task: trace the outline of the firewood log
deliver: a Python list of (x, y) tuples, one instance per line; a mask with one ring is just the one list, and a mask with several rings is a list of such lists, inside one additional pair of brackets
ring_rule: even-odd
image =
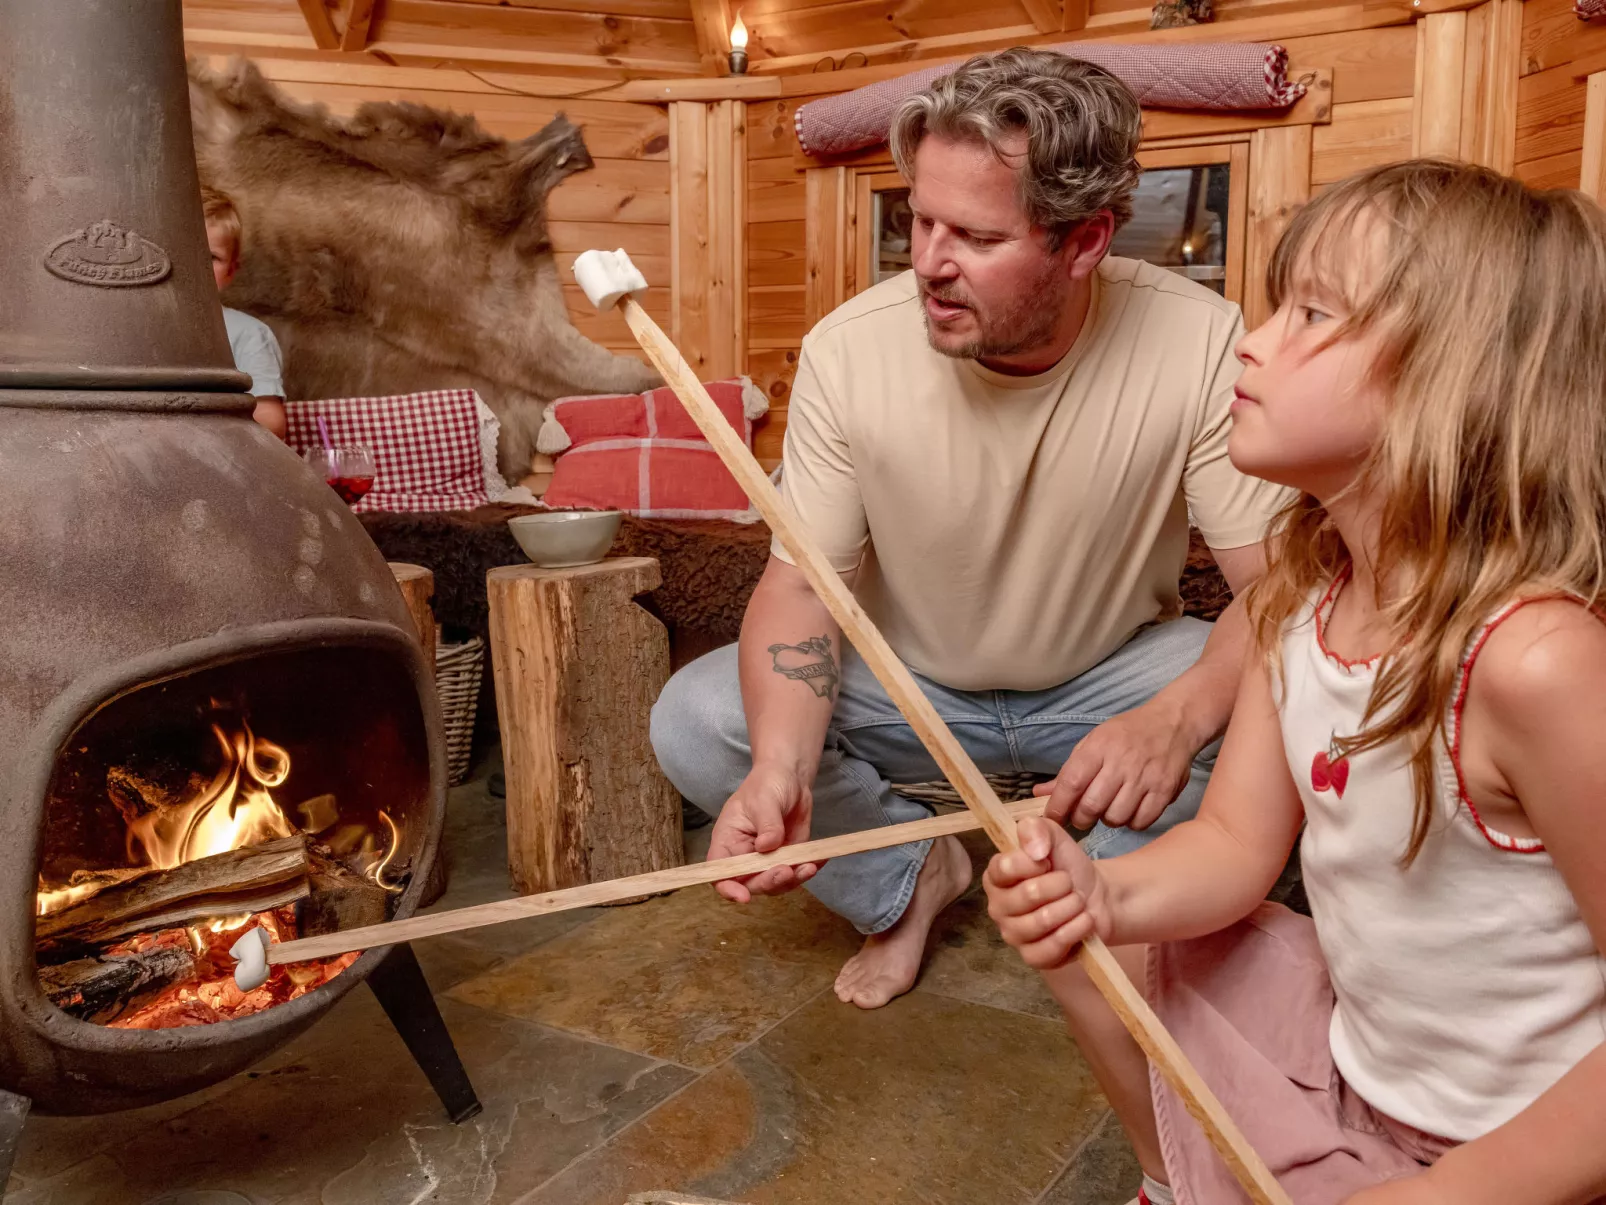
[(304, 936), (323, 934), (385, 922), (389, 916), (389, 893), (370, 879), (357, 873), (315, 847), (309, 853), (309, 894), (298, 907), (299, 933)]
[(39, 979), (42, 989), (57, 1007), (79, 1019), (94, 1021), (111, 1020), (153, 993), (194, 976), (196, 961), (193, 952), (185, 947), (167, 945), (135, 953), (95, 956), (39, 968)]
[(305, 898), (308, 894), (308, 858), (304, 835), (295, 835), (189, 862), (106, 890), (61, 912), (37, 919), (35, 944), (45, 953), (106, 944), (132, 932), (170, 927), (205, 918), (260, 912)]

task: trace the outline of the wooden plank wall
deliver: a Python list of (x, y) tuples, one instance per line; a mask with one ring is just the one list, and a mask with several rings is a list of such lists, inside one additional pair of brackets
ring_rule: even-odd
[(750, 102), (747, 115), (747, 271), (748, 373), (770, 399), (771, 413), (755, 429), (755, 451), (763, 463), (779, 462), (785, 423), (785, 407), (805, 325), (805, 174), (793, 165), (797, 142), (792, 122), (796, 101)]
[[(348, 115), (366, 101), (406, 100), (475, 116), (490, 133), (516, 140), (534, 133), (561, 111), (582, 127), (596, 166), (563, 182), (550, 195), (550, 227), (572, 319), (584, 334), (610, 349), (639, 355), (639, 348), (618, 314), (598, 315), (569, 276), (574, 256), (587, 249), (624, 247), (652, 285), (643, 304), (666, 329), (670, 321), (671, 251), (670, 227), (671, 197), (669, 121), (664, 106), (630, 102), (550, 97), (514, 92), (467, 71), (321, 63), (301, 60), (258, 58), (259, 68), (293, 100), (325, 104), (333, 114)], [(209, 60), (219, 67), (227, 60)]]
[[(748, 104), (747, 258), (748, 370), (770, 398), (772, 411), (755, 433), (756, 452), (767, 464), (779, 460), (785, 422), (785, 407), (805, 324), (805, 181), (793, 158), (797, 148), (792, 116), (800, 102), (767, 100)], [(1303, 66), (1332, 67), (1334, 108), (1331, 123), (1311, 127), (1311, 185), (1315, 190), (1365, 167), (1411, 156), (1417, 36), (1415, 26), (1408, 23), (1279, 39), (1271, 32), (1255, 36), (1280, 41), (1289, 49), (1293, 74)], [(1132, 0), (1118, 0), (1113, 4), (1095, 4), (1094, 11), (1137, 6)]]
[(1582, 73), (1606, 69), (1606, 20), (1580, 21), (1573, 13), (1571, 0), (1526, 0), (1523, 13), (1521, 54), (1522, 70), (1518, 91), (1516, 146), (1516, 174), (1531, 186), (1578, 187), (1581, 181), (1588, 86)]

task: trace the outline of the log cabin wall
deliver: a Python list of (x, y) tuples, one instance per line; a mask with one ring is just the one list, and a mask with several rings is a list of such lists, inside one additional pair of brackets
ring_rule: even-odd
[[(756, 451), (770, 465), (780, 458), (790, 384), (806, 326), (845, 292), (820, 261), (854, 255), (843, 227), (810, 230), (809, 214), (845, 210), (850, 181), (807, 170), (792, 127), (794, 110), (810, 98), (856, 87), (929, 62), (1002, 46), (1092, 38), (1136, 42), (1268, 41), (1288, 47), (1292, 76), (1319, 75), (1302, 116), (1253, 132), (1239, 127), (1233, 161), (1246, 216), (1237, 285), (1252, 321), (1262, 306), (1258, 276), (1291, 209), (1322, 187), (1361, 168), (1424, 153), (1460, 156), (1540, 181), (1577, 185), (1588, 170), (1601, 175), (1600, 127), (1606, 124), (1606, 75), (1590, 85), (1588, 71), (1606, 69), (1606, 23), (1578, 23), (1567, 0), (1219, 0), (1213, 24), (1150, 32), (1148, 0), (831, 0), (743, 0), (740, 9), (751, 31), (751, 73), (737, 78), (723, 72), (733, 0), (204, 0), (185, 0), (186, 34), (193, 54), (250, 54), (290, 95), (348, 113), (366, 99), (408, 99), (472, 114), (495, 133), (523, 137), (563, 110), (583, 125), (598, 168), (565, 181), (551, 196), (552, 230), (562, 269), (586, 247), (626, 247), (654, 286), (645, 301), (705, 380), (748, 371), (771, 398), (772, 413), (756, 430)], [(634, 353), (635, 344), (617, 316), (597, 317), (572, 285), (569, 306), (579, 328), (609, 348)], [(1161, 113), (1155, 123), (1174, 133), (1184, 125)]]
[(1606, 20), (1581, 21), (1574, 15), (1572, 0), (1529, 0), (1523, 7), (1521, 30), (1521, 76), (1518, 92), (1515, 144), (1515, 171), (1526, 182), (1535, 186), (1582, 188), (1599, 200), (1606, 200), (1606, 105)]
[[(1268, 7), (1253, 0), (1222, 0), (1213, 25), (1146, 33), (1148, 6), (1132, 0), (1095, 0), (1086, 31), (1059, 35), (1059, 39), (1110, 37), (1122, 40), (1262, 40), (1283, 43), (1290, 51), (1290, 75), (1295, 78), (1316, 67), (1331, 70), (1331, 119), (1289, 130), (1295, 153), (1308, 155), (1310, 192), (1360, 169), (1409, 157), (1422, 136), (1417, 123), (1448, 101), (1429, 93), (1426, 104), (1418, 104), (1418, 61), (1426, 20), (1414, 20), (1407, 6), (1312, 5), (1273, 16), (1256, 15)], [(784, 434), (787, 400), (798, 348), (808, 324), (806, 215), (810, 206), (791, 115), (805, 97), (748, 102), (746, 130), (747, 166), (747, 370), (771, 398), (772, 411), (756, 433), (756, 451), (767, 464), (778, 463)], [(1440, 93), (1453, 88), (1458, 120), (1454, 124), (1458, 149), (1462, 123), (1470, 134), (1480, 127), (1480, 114), (1459, 120), (1464, 88), (1472, 74), (1462, 70), (1452, 82), (1437, 81)], [(1449, 17), (1458, 55), (1481, 55), (1482, 41), (1467, 49), (1468, 12), (1458, 11), (1429, 18)], [(762, 23), (755, 20), (755, 45), (761, 42)], [(1487, 14), (1474, 18), (1479, 36)], [(847, 70), (842, 74), (851, 80), (865, 73)], [(1308, 151), (1298, 148), (1308, 133)]]

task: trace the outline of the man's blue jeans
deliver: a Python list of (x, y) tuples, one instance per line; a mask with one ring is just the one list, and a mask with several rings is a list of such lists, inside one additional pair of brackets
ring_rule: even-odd
[[(915, 675), (919, 685), (982, 771), (1057, 773), (1079, 741), (1107, 718), (1145, 703), (1196, 661), (1211, 630), (1209, 623), (1188, 617), (1145, 627), (1106, 659), (1064, 685), (1036, 692), (953, 690)], [(842, 657), (840, 689), (813, 792), (812, 838), (923, 819), (932, 813), (924, 804), (894, 794), (889, 784), (940, 780), (939, 769), (862, 660), (849, 648)], [(664, 772), (685, 797), (715, 817), (751, 769), (751, 755), (739, 684), (737, 646), (729, 645), (698, 659), (673, 675), (652, 711), (651, 738)], [(886, 930), (904, 914), (931, 843), (925, 841), (833, 859), (806, 886), (819, 900), (867, 934)], [(1083, 847), (1095, 859), (1131, 851), (1197, 812), (1219, 746), (1214, 742), (1195, 758), (1187, 785), (1156, 823), (1144, 832), (1097, 826)]]

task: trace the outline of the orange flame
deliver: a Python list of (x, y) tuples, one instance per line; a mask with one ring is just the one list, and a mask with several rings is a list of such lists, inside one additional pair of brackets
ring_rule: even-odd
[(168, 869), (201, 858), (291, 835), (295, 830), (268, 791), (284, 783), (290, 772), (290, 757), (282, 747), (254, 736), (248, 724), (242, 723), (241, 730), (231, 734), (215, 723), (211, 728), (223, 753), (223, 764), (211, 782), (193, 799), (183, 804), (146, 813), (130, 823), (127, 838), (130, 861), (145, 861), (159, 869)]
[(102, 887), (96, 883), (87, 883), (74, 886), (65, 886), (54, 889), (45, 888), (42, 878), (37, 895), (36, 916), (43, 917), (65, 909), (97, 893)]
[(394, 883), (386, 881), (385, 872), (398, 854), (400, 843), (400, 834), (397, 826), (386, 811), (380, 810), (379, 815), (389, 830), (390, 840), (387, 850), (378, 863), (372, 867), (368, 873), (374, 883), (388, 892), (394, 893), (402, 891), (404, 885), (398, 882)]

